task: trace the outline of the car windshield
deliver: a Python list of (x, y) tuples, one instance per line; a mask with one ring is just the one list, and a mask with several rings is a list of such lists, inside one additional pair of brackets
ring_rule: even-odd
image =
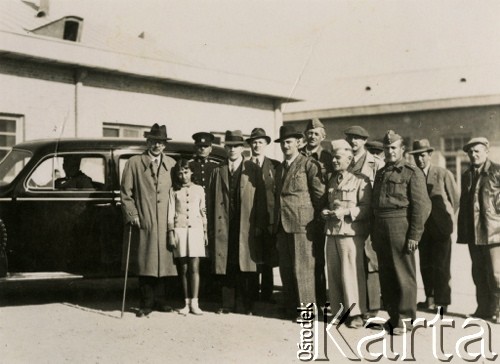
[(32, 157), (32, 153), (26, 150), (12, 149), (8, 153), (5, 157), (0, 163), (0, 186), (5, 186), (12, 182), (19, 173)]

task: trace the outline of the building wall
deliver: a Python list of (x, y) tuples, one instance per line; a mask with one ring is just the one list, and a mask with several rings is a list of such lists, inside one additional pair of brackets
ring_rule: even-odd
[[(468, 159), (465, 153), (461, 151), (461, 139), (466, 140), (478, 136), (484, 136), (488, 138), (491, 144), (490, 155), (491, 159), (500, 162), (500, 105), (449, 109), (388, 114), (330, 118), (321, 119), (324, 124), (329, 139), (344, 138), (343, 130), (352, 125), (362, 125), (370, 134), (370, 139), (382, 139), (387, 129), (392, 129), (403, 136), (407, 145), (407, 149), (411, 149), (412, 142), (418, 139), (427, 138), (436, 150), (433, 155), (434, 163), (450, 168), (458, 177), (468, 163)], [(284, 122), (296, 125), (302, 131), (305, 127), (307, 120)], [(459, 158), (454, 164), (451, 160)], [(450, 139), (454, 139), (455, 143), (450, 143)]]
[(245, 134), (249, 134), (253, 127), (262, 127), (274, 138), (282, 122), (278, 104), (270, 98), (158, 81), (90, 70), (74, 70), (60, 66), (18, 60), (0, 59), (0, 89), (3, 96), (0, 100), (0, 114), (19, 115), (24, 121), (24, 129), (18, 141), (42, 138), (65, 137), (103, 137), (103, 123), (112, 124), (126, 124), (149, 127), (154, 123), (166, 124), (169, 136), (176, 140), (191, 140), (191, 135), (197, 131), (205, 130), (223, 133), (227, 129), (240, 129)]

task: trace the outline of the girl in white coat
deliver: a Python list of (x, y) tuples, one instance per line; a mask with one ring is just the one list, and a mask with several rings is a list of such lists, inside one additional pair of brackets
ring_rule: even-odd
[(203, 187), (195, 184), (191, 180), (192, 172), (186, 159), (181, 159), (177, 163), (173, 171), (174, 184), (169, 193), (168, 216), (168, 241), (174, 252), (174, 256), (178, 263), (185, 299), (185, 306), (177, 312), (185, 315), (190, 312), (199, 315), (203, 313), (198, 304), (199, 278), (199, 257), (205, 257), (205, 247), (207, 243), (207, 224), (205, 202), (205, 195)]

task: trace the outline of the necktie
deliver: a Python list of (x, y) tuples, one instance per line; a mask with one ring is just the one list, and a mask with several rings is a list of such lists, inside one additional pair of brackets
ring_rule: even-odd
[(260, 159), (259, 158), (255, 158), (254, 162), (255, 162), (256, 165), (260, 167), (261, 166), (260, 161)]
[(234, 164), (232, 163), (230, 163), (229, 168), (230, 174), (233, 175), (234, 171)]
[(343, 178), (342, 172), (341, 174), (340, 172), (337, 176), (337, 183), (338, 185), (342, 182)]

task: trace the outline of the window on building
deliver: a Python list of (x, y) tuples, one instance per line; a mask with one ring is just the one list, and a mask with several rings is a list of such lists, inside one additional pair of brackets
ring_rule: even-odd
[(146, 126), (136, 125), (121, 124), (107, 123), (103, 123), (103, 136), (106, 137), (132, 138), (144, 138), (144, 132), (150, 130), (150, 127)]
[(465, 144), (471, 139), (471, 134), (462, 134), (460, 135), (449, 136), (441, 138), (441, 150), (443, 151), (443, 155), (445, 159), (446, 167), (448, 169), (452, 172), (460, 188), (461, 176), (468, 167), (469, 162), (466, 153), (462, 149)]
[(20, 123), (21, 119), (18, 117), (13, 117), (0, 114), (0, 160), (2, 160), (8, 152), (12, 146), (19, 142), (18, 135), (21, 135), (21, 127)]

